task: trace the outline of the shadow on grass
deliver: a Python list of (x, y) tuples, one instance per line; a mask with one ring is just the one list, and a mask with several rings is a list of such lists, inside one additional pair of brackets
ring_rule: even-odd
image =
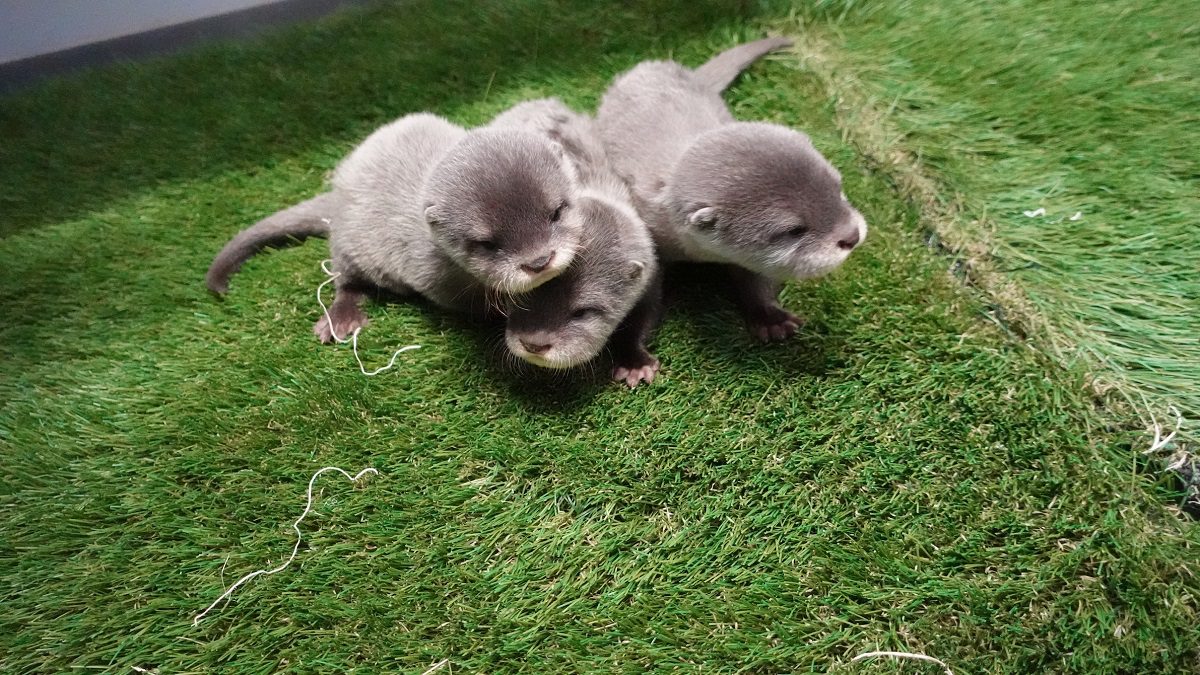
[(460, 316), (451, 316), (446, 321), (454, 330), (473, 342), (471, 352), (480, 356), (478, 360), (483, 376), (531, 413), (559, 415), (572, 412), (588, 405), (601, 391), (618, 385), (608, 377), (612, 365), (604, 353), (587, 364), (570, 370), (556, 371), (537, 367), (519, 360), (508, 351), (504, 343), (504, 326), (502, 321), (473, 320)]
[[(442, 112), (486, 98), (487, 92), (545, 72), (560, 74), (596, 71), (619, 60), (622, 66), (653, 56), (688, 33), (706, 32), (749, 11), (744, 2), (663, 0), (619, 4), (545, 0), (530, 3), (417, 0), (349, 9), (315, 24), (290, 28), (250, 43), (211, 46), (170, 58), (103, 68), (62, 79), (0, 100), (0, 183), (7, 187), (0, 196), (0, 235), (73, 217), (158, 184), (262, 166), (334, 140), (352, 142), (382, 123), (409, 112), (430, 109)], [(341, 154), (328, 158), (330, 168)]]
[(793, 338), (779, 343), (763, 344), (751, 335), (736, 309), (729, 284), (720, 268), (706, 265), (675, 265), (668, 272), (666, 294), (668, 316), (679, 319), (675, 324), (684, 326), (684, 333), (697, 361), (712, 364), (713, 369), (730, 369), (728, 376), (759, 370), (779, 376), (799, 376), (822, 377), (846, 364), (845, 337), (832, 331), (824, 318), (839, 310), (830, 303), (835, 301), (822, 294), (804, 294), (802, 304), (784, 302), (791, 310), (806, 318), (806, 323)]
[[(689, 344), (689, 360), (704, 364), (723, 381), (753, 372), (770, 378), (803, 377), (822, 378), (849, 362), (845, 337), (832, 331), (823, 318), (838, 310), (836, 300), (820, 293), (805, 295), (805, 306), (798, 308), (809, 320), (797, 335), (786, 342), (764, 345), (750, 335), (736, 312), (724, 276), (705, 265), (673, 266), (667, 277), (667, 313), (672, 319), (673, 328), (683, 327), (682, 342)], [(606, 352), (587, 364), (569, 371), (549, 371), (514, 359), (504, 346), (502, 323), (473, 322), (458, 316), (449, 318), (450, 326), (473, 341), (472, 353), (482, 354), (487, 376), (532, 414), (567, 414), (589, 404), (599, 393), (612, 389), (628, 392), (624, 385), (611, 380), (612, 361)], [(671, 363), (663, 363), (664, 372), (671, 372)], [(638, 386), (652, 391), (656, 384)]]

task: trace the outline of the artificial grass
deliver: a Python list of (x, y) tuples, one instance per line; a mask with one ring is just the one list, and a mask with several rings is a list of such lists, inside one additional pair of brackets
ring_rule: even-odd
[[(873, 224), (868, 242), (839, 272), (821, 283), (789, 286), (784, 299), (810, 319), (795, 341), (770, 348), (752, 344), (718, 286), (701, 273), (677, 278), (678, 298), (656, 344), (665, 370), (655, 385), (629, 392), (598, 377), (552, 378), (504, 370), (491, 331), (417, 305), (374, 306), (364, 343), (369, 360), (410, 341), (425, 345), (383, 376), (363, 379), (346, 350), (321, 347), (310, 336), (323, 242), (258, 258), (239, 275), (224, 303), (205, 294), (200, 281), (210, 257), (236, 229), (319, 188), (322, 174), (371, 128), (405, 112), (427, 108), (475, 124), (523, 97), (554, 94), (583, 109), (592, 107), (611, 76), (642, 59), (675, 53), (691, 64), (756, 33), (762, 24), (718, 5), (652, 3), (626, 9), (557, 2), (479, 7), (418, 1), (356, 11), (260, 43), (207, 49), (179, 58), (62, 81), (2, 102), (4, 203), (0, 396), (0, 506), (0, 671), (151, 670), (161, 672), (376, 671), (509, 672), (692, 670), (741, 671), (937, 672), (931, 665), (880, 662), (847, 665), (854, 654), (879, 648), (923, 651), (949, 662), (956, 672), (1189, 672), (1200, 655), (1194, 565), (1200, 530), (1163, 507), (1167, 494), (1138, 472), (1127, 438), (1095, 406), (1081, 369), (1061, 369), (982, 318), (985, 307), (923, 243), (918, 209), (842, 140), (820, 80), (783, 62), (761, 64), (729, 94), (737, 115), (804, 127), (844, 172), (848, 192)], [(296, 564), (278, 576), (256, 579), (196, 629), (190, 620), (239, 575), (285, 557), (310, 473), (325, 464), (382, 471), (360, 490), (328, 475)]]
[[(962, 257), (981, 259), (1012, 282), (1045, 327), (1042, 344), (1064, 362), (1081, 361), (1095, 373), (1098, 387), (1124, 387), (1138, 407), (1168, 420), (1167, 406), (1175, 404), (1190, 420), (1200, 416), (1200, 244), (1195, 231), (1200, 218), (1200, 153), (1200, 96), (1193, 77), (1200, 58), (1200, 5), (1156, 0), (1141, 3), (1020, 0), (982, 3), (864, 2), (838, 0), (815, 3), (803, 25), (835, 44), (832, 67), (861, 85), (895, 132), (888, 149), (906, 148), (961, 209), (944, 228)], [(1046, 216), (1024, 215), (1044, 207)]]

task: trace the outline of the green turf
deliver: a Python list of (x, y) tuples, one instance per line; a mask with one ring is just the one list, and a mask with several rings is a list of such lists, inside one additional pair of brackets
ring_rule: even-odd
[[(1174, 403), (1191, 420), (1200, 417), (1200, 191), (1200, 91), (1195, 82), (1200, 56), (1200, 4), (1158, 0), (1133, 3), (1072, 0), (1003, 0), (996, 2), (862, 2), (828, 0), (809, 13), (809, 27), (832, 38), (839, 66), (862, 82), (900, 136), (899, 145), (907, 147), (964, 206), (958, 222), (949, 224), (981, 243), (988, 262), (1014, 282), (1051, 329), (1046, 345), (1063, 361), (1083, 360), (1097, 372), (1102, 384), (1125, 385), (1140, 406), (1161, 412)], [(1040, 218), (1023, 215), (1041, 207), (1048, 212)]]
[[(1197, 661), (1198, 527), (1169, 511), (1170, 492), (1139, 473), (1130, 444), (1146, 442), (1093, 404), (1081, 368), (1061, 368), (987, 321), (984, 301), (946, 272), (947, 261), (924, 245), (918, 210), (841, 138), (820, 80), (782, 61), (759, 66), (729, 95), (737, 114), (805, 127), (846, 175), (847, 191), (874, 225), (866, 246), (826, 282), (787, 287), (785, 300), (811, 320), (795, 341), (768, 349), (751, 343), (718, 286), (701, 275), (687, 275), (657, 344), (665, 369), (659, 382), (631, 393), (597, 378), (532, 378), (502, 369), (493, 332), (419, 306), (373, 306), (363, 345), (371, 363), (410, 341), (425, 345), (384, 376), (363, 379), (346, 349), (321, 347), (310, 336), (323, 242), (255, 259), (220, 303), (203, 292), (201, 276), (214, 251), (240, 226), (319, 189), (322, 176), (370, 128), (406, 112), (427, 108), (475, 124), (522, 97), (555, 93), (583, 109), (594, 105), (610, 76), (643, 58), (674, 53), (691, 64), (756, 32), (758, 24), (720, 6), (662, 2), (623, 8), (534, 1), (502, 9), (416, 0), (394, 8), (359, 10), (267, 40), (54, 83), (0, 104), (3, 241), (0, 413), (0, 672), (155, 669), (159, 672), (421, 672), (442, 662), (442, 672), (735, 671), (938, 672), (930, 665), (848, 661), (874, 648), (926, 652), (959, 672), (1193, 672)], [(190, 619), (240, 575), (286, 556), (309, 475), (326, 464), (382, 472), (359, 490), (327, 474), (296, 565), (279, 575), (254, 580), (196, 629)]]

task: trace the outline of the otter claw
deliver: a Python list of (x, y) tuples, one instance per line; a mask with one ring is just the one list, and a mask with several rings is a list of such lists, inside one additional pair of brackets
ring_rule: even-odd
[(350, 335), (356, 330), (366, 325), (368, 320), (365, 314), (360, 313), (355, 316), (345, 317), (338, 321), (336, 326), (331, 327), (328, 317), (322, 316), (314, 325), (313, 332), (322, 344), (329, 344), (335, 341), (335, 337), (341, 340), (349, 339)]
[(752, 331), (760, 341), (766, 343), (774, 341), (781, 341), (794, 335), (800, 326), (796, 322), (790, 321), (786, 321), (778, 324), (766, 325), (760, 325), (752, 327)]
[(756, 322), (750, 325), (750, 330), (761, 342), (766, 343), (784, 340), (793, 336), (803, 324), (804, 320), (796, 315), (781, 308), (776, 307), (772, 313), (772, 321), (760, 323)]
[(655, 359), (653, 362), (643, 366), (630, 368), (621, 366), (614, 367), (613, 374), (613, 379), (619, 382), (623, 382), (632, 389), (637, 387), (640, 382), (644, 382), (648, 384), (652, 382), (660, 368), (659, 362)]

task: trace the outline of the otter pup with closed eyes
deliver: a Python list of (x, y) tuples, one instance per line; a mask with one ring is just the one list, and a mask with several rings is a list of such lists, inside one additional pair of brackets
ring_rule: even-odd
[(607, 346), (613, 358), (613, 378), (632, 387), (653, 381), (660, 363), (645, 347), (661, 316), (661, 278), (652, 239), (644, 222), (635, 211), (628, 188), (610, 165), (592, 119), (571, 109), (556, 98), (523, 102), (500, 115), (490, 124), (494, 128), (519, 128), (532, 130), (556, 142), (570, 159), (578, 179), (579, 190), (576, 204), (582, 228), (578, 248), (572, 264), (557, 277), (507, 304), (506, 344), (513, 355), (542, 368), (569, 369), (592, 360)]
[(347, 335), (368, 322), (360, 306), (369, 292), (379, 288), (401, 295), (418, 294), (442, 307), (478, 314), (486, 313), (489, 293), (508, 295), (531, 290), (562, 272), (572, 262), (581, 224), (571, 205), (577, 188), (573, 167), (560, 147), (539, 134), (519, 129), (465, 129), (433, 114), (410, 114), (375, 131), (342, 161), (334, 172), (331, 191), (274, 214), (234, 237), (214, 259), (205, 281), (212, 291), (223, 294), (230, 278), (245, 261), (261, 249), (310, 236), (329, 235), (337, 290), (329, 314), (313, 327), (323, 343)]

